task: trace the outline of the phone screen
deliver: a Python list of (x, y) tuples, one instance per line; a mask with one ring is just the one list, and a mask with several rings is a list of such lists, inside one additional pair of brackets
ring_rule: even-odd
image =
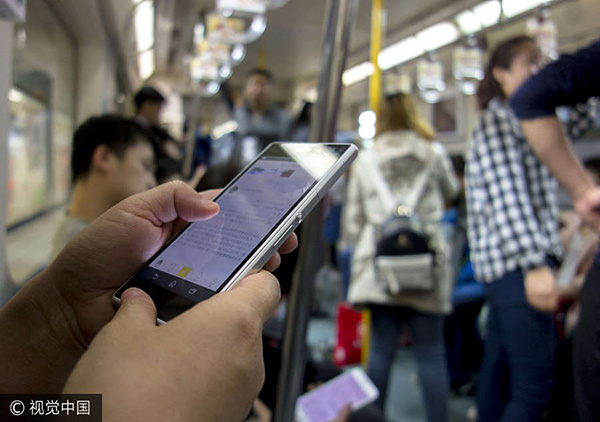
[(138, 278), (196, 302), (206, 299), (223, 288), (245, 261), (278, 226), (294, 207), (332, 166), (347, 147), (343, 145), (295, 144), (273, 144), (220, 194), (216, 200), (220, 207), (219, 213), (213, 219), (191, 223), (136, 276)]
[(367, 404), (375, 400), (379, 394), (376, 387), (361, 368), (354, 368), (341, 374), (313, 390), (300, 396), (297, 400), (296, 407), (296, 420), (303, 422), (322, 422), (335, 420), (343, 408), (349, 404), (353, 410), (358, 409)]

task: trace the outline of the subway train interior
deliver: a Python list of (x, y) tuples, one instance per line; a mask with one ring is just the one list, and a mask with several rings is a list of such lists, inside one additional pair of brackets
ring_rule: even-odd
[[(28, 413), (44, 411), (18, 394), (102, 393), (96, 420), (149, 420), (144, 402), (159, 420), (344, 421), (600, 421), (600, 315), (600, 286), (598, 223), (594, 219), (600, 203), (600, 15), (599, 0), (0, 0), (0, 223), (0, 366), (0, 393), (13, 395)], [(151, 287), (162, 298), (194, 304), (199, 290), (218, 294), (167, 322), (154, 295), (160, 323), (143, 341), (132, 333), (120, 344), (116, 329), (136, 327), (113, 303), (112, 293), (142, 267), (135, 277)], [(231, 305), (220, 315), (219, 304), (270, 280), (262, 271), (228, 291), (215, 277), (208, 291), (203, 281), (218, 273), (205, 268), (235, 261), (236, 274), (264, 262), (281, 246), (280, 252), (266, 266), (278, 279), (282, 298), (254, 291), (268, 306), (257, 311)], [(46, 338), (35, 331), (45, 323), (54, 334), (61, 329), (53, 311), (68, 319), (79, 348), (60, 372), (62, 358), (42, 354), (55, 370), (37, 369), (35, 352)], [(240, 330), (231, 314), (262, 315), (262, 334), (242, 336), (240, 348), (234, 342)], [(106, 381), (114, 366), (137, 351), (147, 366)], [(161, 256), (159, 249), (186, 221), (210, 219), (190, 225)], [(28, 312), (45, 315), (32, 331), (21, 325)], [(209, 330), (218, 326), (226, 340), (197, 345), (190, 338), (220, 339)], [(0, 419), (23, 414), (1, 399)], [(314, 210), (299, 207), (318, 188)], [(211, 208), (212, 192), (233, 182)], [(101, 290), (103, 304), (88, 298)], [(171, 380), (156, 378), (160, 374), (177, 373)], [(119, 393), (139, 386), (139, 395)], [(133, 310), (135, 294), (128, 295), (127, 304)], [(240, 205), (232, 218), (225, 209)]]

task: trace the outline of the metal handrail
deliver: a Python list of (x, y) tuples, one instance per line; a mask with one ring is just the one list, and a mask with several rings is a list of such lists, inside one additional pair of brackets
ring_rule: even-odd
[(12, 73), (13, 41), (13, 23), (0, 20), (0, 37), (3, 41), (0, 45), (0, 307), (14, 290), (14, 285), (11, 280), (10, 273), (8, 267), (6, 244), (6, 220), (7, 210), (6, 206), (7, 202), (8, 158), (8, 142), (9, 112), (8, 93), (12, 83), (11, 77)]
[[(322, 262), (323, 242), (321, 232), (321, 217), (325, 211), (322, 203), (308, 218), (303, 224), (298, 263), (294, 274), (283, 343), (282, 362), (279, 379), (274, 422), (288, 422), (294, 420), (295, 404), (301, 389), (306, 359), (306, 337), (313, 296), (315, 276)], [(310, 138), (310, 142), (334, 141), (341, 99), (342, 85), (342, 74), (345, 67), (351, 30), (358, 5), (358, 0), (329, 0), (326, 7), (327, 15), (317, 103), (313, 111)]]

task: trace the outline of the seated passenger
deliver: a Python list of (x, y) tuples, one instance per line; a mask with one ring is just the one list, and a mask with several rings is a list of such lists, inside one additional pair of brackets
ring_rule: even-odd
[(54, 236), (51, 256), (52, 260), (68, 242), (85, 226), (114, 205), (131, 195), (145, 191), (157, 185), (154, 175), (155, 159), (151, 142), (145, 130), (132, 120), (114, 115), (104, 115), (90, 118), (77, 129), (73, 137), (71, 164), (72, 178), (74, 185), (71, 203), (66, 214), (60, 223)]

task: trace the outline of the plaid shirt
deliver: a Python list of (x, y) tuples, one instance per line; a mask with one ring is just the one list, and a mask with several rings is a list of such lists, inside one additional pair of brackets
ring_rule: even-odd
[(517, 119), (508, 105), (494, 99), (483, 113), (478, 125), (474, 131), (472, 144), (467, 155), (466, 188), (468, 211), (468, 232), (472, 262), (476, 276), (480, 281), (491, 282), (499, 279), (508, 272), (520, 268), (524, 270), (544, 265), (546, 255), (562, 256), (562, 250), (558, 233), (558, 208), (556, 198), (557, 183), (548, 170), (537, 158), (524, 137)]

